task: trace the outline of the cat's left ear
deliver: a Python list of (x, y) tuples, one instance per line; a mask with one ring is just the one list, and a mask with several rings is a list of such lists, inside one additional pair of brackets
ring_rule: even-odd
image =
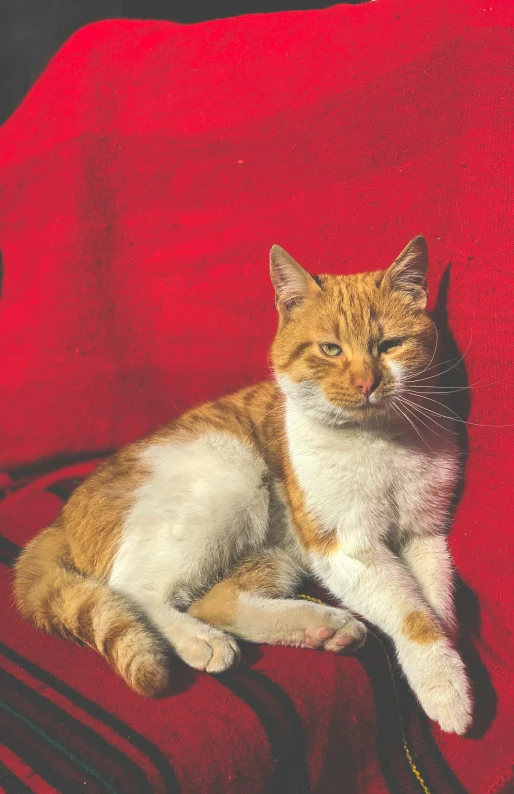
[(423, 236), (414, 237), (389, 268), (386, 273), (382, 283), (383, 288), (390, 291), (403, 293), (412, 299), (421, 310), (426, 307), (428, 294), (427, 287), (428, 253), (426, 241)]
[(296, 262), (287, 252), (278, 245), (274, 245), (270, 252), (270, 274), (276, 295), (276, 306), (283, 319), (287, 318), (294, 308), (308, 299), (317, 295), (320, 291), (319, 283)]

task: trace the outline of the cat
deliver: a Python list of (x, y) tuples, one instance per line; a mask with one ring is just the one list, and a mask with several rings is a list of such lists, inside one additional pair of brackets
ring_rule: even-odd
[[(138, 694), (157, 697), (169, 687), (167, 655), (171, 650), (193, 668), (219, 674), (238, 662), (238, 639), (345, 653), (360, 648), (367, 634), (359, 616), (390, 636), (405, 676), (428, 716), (447, 732), (466, 733), (472, 720), (472, 695), (465, 668), (455, 647), (456, 621), (453, 600), (453, 571), (446, 538), (449, 507), (460, 471), (459, 451), (451, 421), (441, 417), (433, 428), (423, 407), (435, 388), (438, 356), (438, 332), (426, 309), (428, 254), (424, 237), (415, 237), (388, 269), (347, 276), (310, 275), (278, 245), (271, 249), (270, 266), (279, 328), (271, 348), (273, 379), (195, 408), (158, 431), (116, 453), (76, 489), (55, 522), (29, 543), (16, 564), (15, 595), (19, 610), (39, 628), (97, 649)], [(321, 583), (342, 606), (336, 607), (295, 598), (302, 579), (309, 576)]]

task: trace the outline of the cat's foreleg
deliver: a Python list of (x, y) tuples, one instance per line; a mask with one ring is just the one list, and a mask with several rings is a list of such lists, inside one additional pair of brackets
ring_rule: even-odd
[(454, 603), (454, 580), (453, 567), (446, 537), (442, 534), (412, 536), (401, 552), (401, 557), (416, 579), (425, 598), (440, 620), (447, 634), (451, 639), (457, 632), (457, 624)]
[(356, 548), (352, 552), (350, 543), (345, 543), (345, 553), (340, 549), (313, 561), (313, 565), (325, 582), (326, 586), (352, 610), (376, 625), (393, 639), (399, 660), (411, 686), (429, 717), (437, 721), (445, 731), (463, 734), (470, 727), (472, 706), (470, 688), (463, 663), (445, 635), (440, 622), (425, 599), (419, 585), (402, 561), (383, 545), (366, 548)]
[(302, 572), (296, 563), (282, 550), (277, 548), (265, 548), (255, 553), (238, 564), (231, 576), (215, 585), (205, 596), (190, 607), (189, 613), (199, 619), (251, 642), (286, 645), (308, 648), (320, 648), (335, 652), (354, 650), (363, 644), (367, 630), (349, 611), (292, 597), (297, 589)]

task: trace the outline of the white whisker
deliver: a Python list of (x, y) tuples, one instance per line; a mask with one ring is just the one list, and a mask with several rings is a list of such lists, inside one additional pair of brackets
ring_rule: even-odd
[[(426, 424), (420, 416), (413, 409), (408, 407), (402, 399), (402, 406), (410, 415), (414, 417), (429, 430), (429, 432), (434, 434), (446, 442), (448, 441), (448, 436), (444, 437), (435, 431), (434, 428)], [(447, 428), (434, 421), (431, 417), (424, 417), (429, 419), (435, 424), (445, 431), (446, 433), (450, 433), (451, 435), (455, 435), (455, 431), (453, 429)]]
[[(439, 341), (439, 336), (438, 332), (437, 327), (433, 326), (436, 334), (436, 341), (432, 355), (429, 363), (427, 367), (422, 370), (414, 375), (413, 377), (417, 377), (417, 375), (420, 375), (429, 370), (433, 368), (431, 366), (434, 359), (437, 349)], [(411, 378), (407, 378), (408, 381)], [(433, 367), (438, 366), (437, 364)]]
[(425, 394), (421, 395), (413, 391), (408, 390), (404, 390), (401, 395), (407, 394), (413, 396), (418, 397), (424, 401), (429, 401), (435, 403), (452, 412), (455, 417), (459, 416), (452, 408), (439, 400), (434, 399), (429, 397)]
[(414, 423), (403, 411), (394, 400), (391, 405), (397, 414), (402, 416), (413, 428), (417, 434), (426, 446), (433, 452), (434, 451), (430, 446), (422, 434)]
[[(439, 368), (451, 363), (455, 362), (456, 360), (454, 357), (453, 359), (449, 359), (435, 364), (430, 367), (415, 373), (406, 377), (405, 380), (412, 380), (416, 378), (420, 375), (430, 371), (430, 370)], [(438, 373), (434, 373), (428, 377), (436, 377)]]
[(414, 388), (416, 391), (421, 390), (431, 391), (443, 393), (453, 393), (456, 391), (460, 391), (478, 388), (489, 388), (500, 384), (500, 381), (492, 382), (477, 381), (475, 383), (464, 386), (447, 386), (423, 385), (419, 386), (416, 384), (408, 383), (409, 388)]
[(245, 442), (251, 436), (253, 431), (263, 423), (267, 416), (276, 411), (284, 407), (284, 401), (279, 404), (269, 411), (257, 422), (253, 424), (252, 429), (243, 439)]
[[(470, 341), (466, 350), (458, 360), (450, 367), (442, 372), (441, 372), (436, 376), (439, 377), (445, 374), (455, 368), (462, 361), (469, 351), (471, 345), (472, 339), (471, 335)], [(411, 383), (422, 382), (430, 379), (436, 375), (432, 375), (427, 377), (418, 379), (409, 378), (405, 379)]]
[(416, 408), (428, 418), (427, 413), (443, 418), (463, 423), (463, 424), (481, 427), (494, 428), (499, 428), (514, 427), (514, 424), (504, 424), (498, 425), (486, 424), (471, 422), (462, 419), (455, 414), (455, 416), (449, 416), (445, 414), (439, 413), (425, 407), (421, 408), (417, 403), (414, 403), (404, 398), (404, 402), (408, 403)]
[[(421, 413), (414, 408), (408, 408), (404, 405), (405, 410), (410, 410), (413, 416), (414, 414), (418, 420), (433, 433), (437, 435), (444, 440), (447, 440), (447, 438), (445, 439), (439, 434), (431, 427), (424, 422), (418, 414)], [(439, 423), (429, 415), (422, 414), (424, 418), (430, 421), (437, 426), (447, 433), (456, 434), (456, 431), (444, 426)]]

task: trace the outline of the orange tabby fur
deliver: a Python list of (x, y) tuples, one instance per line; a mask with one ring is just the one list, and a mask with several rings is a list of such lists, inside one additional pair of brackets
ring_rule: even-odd
[[(300, 542), (304, 548), (329, 555), (338, 545), (334, 532), (322, 533), (315, 518), (309, 511), (289, 458), (284, 436), (284, 410), (282, 393), (274, 381), (267, 381), (195, 408), (146, 438), (123, 449), (101, 465), (72, 495), (54, 525), (30, 542), (17, 563), (15, 590), (17, 604), (22, 614), (46, 631), (82, 641), (105, 655), (110, 664), (141, 694), (152, 695), (166, 685), (167, 677), (150, 656), (138, 659), (137, 643), (148, 641), (132, 606), (120, 602), (109, 624), (90, 617), (101, 610), (107, 595), (101, 587), (87, 586), (81, 575), (93, 577), (92, 582), (106, 583), (134, 488), (146, 477), (138, 455), (143, 446), (172, 440), (194, 438), (211, 429), (230, 433), (255, 447), (263, 456), (273, 475), (283, 483)], [(380, 291), (385, 270), (348, 276), (319, 276), (324, 291), (311, 284), (314, 303), (299, 307), (296, 323), (282, 321), (271, 351), (274, 368), (297, 382), (315, 377), (328, 399), (340, 404), (355, 401), (353, 380), (364, 372), (380, 370), (372, 356), (349, 350), (347, 358), (330, 360), (319, 351), (316, 340), (343, 342), (348, 325), (357, 338), (362, 328), (371, 326), (377, 341), (381, 333), (398, 336), (407, 328), (419, 339), (414, 348), (401, 351), (399, 358), (416, 358), (433, 344), (433, 329), (421, 310), (412, 308), (404, 295)], [(216, 586), (208, 596), (189, 609), (191, 613), (224, 627), (234, 591), (244, 589), (273, 592), (277, 573), (271, 568), (263, 571), (259, 558)], [(127, 671), (135, 657), (138, 663), (136, 680)], [(380, 315), (386, 316), (387, 329), (380, 328)], [(126, 641), (128, 631), (133, 631), (133, 642)]]
[[(315, 395), (324, 426), (333, 431), (335, 424), (348, 421), (350, 428), (371, 427), (376, 419), (387, 415), (387, 425), (377, 430), (377, 450), (389, 431), (390, 411), (387, 406), (398, 388), (399, 372), (420, 373), (437, 361), (437, 334), (426, 310), (426, 244), (417, 237), (388, 270), (348, 276), (323, 275), (313, 279), (277, 246), (272, 249), (272, 275), (280, 324), (270, 352), (277, 381), (264, 382), (191, 410), (142, 441), (134, 443), (101, 465), (72, 495), (56, 522), (29, 543), (16, 564), (15, 596), (19, 610), (39, 628), (83, 643), (99, 651), (134, 690), (144, 695), (158, 695), (169, 685), (163, 635), (169, 630), (165, 603), (147, 614), (141, 604), (110, 585), (131, 514), (152, 475), (149, 462), (168, 451), (203, 438), (238, 439), (263, 466), (266, 473), (259, 487), (276, 494), (285, 511), (284, 528), (276, 537), (269, 536), (261, 549), (253, 549), (216, 568), (181, 599), (187, 613), (173, 612), (185, 632), (206, 623), (256, 641), (265, 635), (262, 621), (252, 634), (252, 614), (259, 618), (267, 602), (274, 627), (271, 641), (339, 651), (363, 641), (364, 627), (345, 611), (289, 601), (301, 577), (311, 570), (330, 572), (332, 561), (353, 553), (352, 562), (374, 570), (375, 550), (347, 552), (342, 533), (326, 523), (309, 506), (288, 439), (286, 403), (302, 393), (309, 413), (309, 388)], [(411, 647), (439, 643), (444, 635), (435, 613), (410, 586), (397, 608), (405, 614), (400, 630), (394, 620), (391, 627), (412, 657)], [(193, 648), (191, 666), (216, 672), (227, 667), (235, 657), (234, 647), (223, 645), (223, 635), (215, 629)], [(442, 466), (448, 465), (448, 489), (453, 481), (453, 441), (443, 448)], [(444, 714), (439, 720), (448, 729), (461, 731), (468, 718), (464, 712), (455, 719)], [(451, 586), (447, 573), (441, 614), (452, 621)], [(210, 641), (213, 667), (200, 654)], [(334, 356), (324, 353), (324, 344), (337, 350)], [(287, 631), (284, 615), (293, 615)], [(424, 383), (434, 383), (435, 377), (425, 376)], [(394, 567), (399, 584), (403, 574)], [(429, 711), (436, 713), (428, 695)], [(423, 396), (412, 398), (421, 406)]]

